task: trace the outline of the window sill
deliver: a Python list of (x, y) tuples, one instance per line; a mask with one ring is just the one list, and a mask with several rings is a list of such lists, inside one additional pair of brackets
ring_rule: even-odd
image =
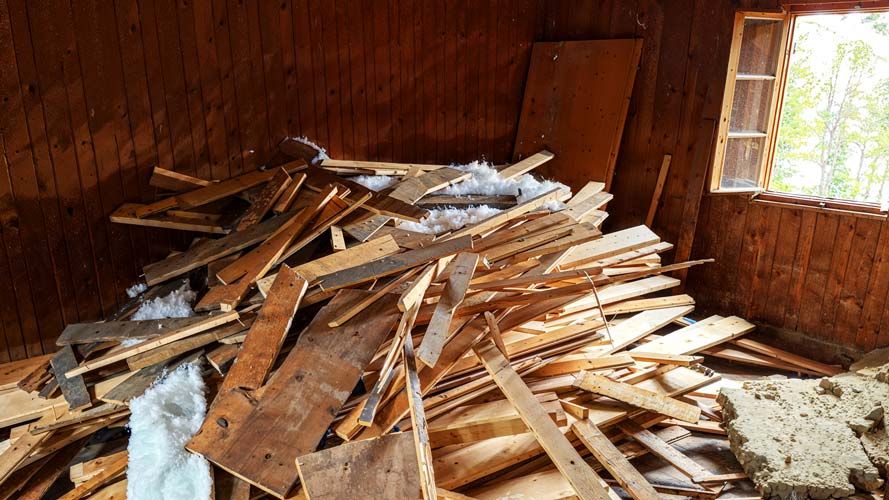
[(881, 220), (886, 220), (888, 215), (878, 204), (838, 200), (799, 195), (795, 195), (765, 191), (753, 194), (750, 199), (751, 202), (761, 204), (793, 209), (814, 211), (829, 214), (834, 214)]

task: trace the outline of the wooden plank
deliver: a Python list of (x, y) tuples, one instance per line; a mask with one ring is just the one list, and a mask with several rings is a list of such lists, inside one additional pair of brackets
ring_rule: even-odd
[(472, 243), (470, 235), (455, 239), (446, 241), (423, 248), (388, 257), (326, 275), (321, 277), (320, 288), (326, 291), (333, 290), (362, 283), (374, 279), (390, 275), (430, 261), (458, 253), (463, 250), (471, 249)]
[(417, 498), (421, 495), (420, 480), (416, 464), (413, 440), (410, 433), (392, 433), (378, 438), (349, 442), (297, 458), (296, 463), (299, 473), (302, 492), (311, 500), (337, 500), (345, 498), (390, 499), (405, 498)]
[(140, 209), (147, 205), (124, 203), (108, 216), (111, 222), (136, 226), (199, 232), (213, 234), (228, 234), (229, 230), (215, 221), (186, 217), (180, 215), (166, 214), (142, 217), (136, 215)]
[(507, 209), (513, 207), (517, 204), (516, 197), (512, 195), (428, 195), (419, 200), (416, 205), (426, 208), (466, 208), (475, 206), (486, 205), (492, 208), (501, 209)]
[(491, 311), (485, 311), (484, 316), (488, 329), (488, 334), (494, 343), (506, 359), (509, 360), (510, 358), (501, 333), (499, 326), (495, 317)]
[(291, 181), (286, 187), (272, 207), (272, 211), (276, 214), (280, 214), (288, 211), (295, 201), (306, 178), (306, 174), (300, 173), (295, 175)]
[(595, 424), (587, 420), (578, 420), (571, 426), (576, 437), (581, 441), (597, 460), (635, 500), (657, 500), (659, 496), (652, 486), (636, 468), (632, 466), (622, 453), (618, 450), (607, 436), (601, 432)]
[(241, 231), (261, 221), (272, 208), (278, 198), (288, 186), (292, 179), (286, 171), (282, 168), (274, 169), (275, 174), (262, 189), (257, 197), (253, 200), (251, 205), (241, 217), (235, 229), (237, 231)]
[(481, 346), (474, 347), (475, 352), (497, 385), (514, 406), (547, 454), (581, 499), (610, 499), (608, 488), (602, 486), (601, 479), (583, 460), (567, 439), (547, 415), (544, 409), (493, 343), (488, 342)]
[(82, 376), (66, 377), (66, 372), (77, 367), (78, 363), (73, 349), (69, 344), (60, 348), (51, 360), (52, 371), (65, 399), (68, 402), (69, 410), (76, 410), (91, 405), (91, 398)]
[(358, 241), (366, 241), (380, 231), (392, 218), (388, 216), (375, 214), (371, 213), (362, 218), (357, 219), (353, 222), (346, 224), (343, 228), (343, 230)]
[(499, 174), (506, 179), (513, 179), (532, 170), (553, 159), (556, 155), (546, 150), (542, 150), (504, 168), (498, 170)]
[(634, 359), (625, 353), (603, 356), (598, 353), (593, 354), (571, 354), (560, 357), (535, 371), (535, 376), (548, 377), (572, 373), (576, 373), (581, 370), (590, 371), (615, 369), (634, 365)]
[(601, 238), (579, 245), (572, 250), (559, 267), (565, 270), (626, 252), (642, 248), (659, 242), (660, 238), (647, 227), (642, 225), (606, 234)]
[(81, 483), (72, 490), (60, 497), (60, 500), (74, 500), (86, 497), (111, 481), (118, 476), (125, 473), (128, 461), (128, 455), (125, 453), (106, 464), (102, 471), (85, 481)]
[(45, 366), (53, 356), (52, 353), (32, 358), (0, 364), (0, 392), (16, 388), (19, 382), (36, 369), (41, 366)]
[(648, 430), (643, 428), (637, 423), (632, 420), (627, 420), (622, 422), (618, 423), (618, 427), (629, 436), (646, 448), (653, 454), (666, 461), (675, 467), (682, 473), (691, 479), (711, 476), (713, 474), (680, 452), (668, 443), (664, 441), (655, 434)]
[(453, 262), (453, 267), (426, 330), (416, 356), (427, 366), (434, 366), (450, 333), (450, 326), (457, 308), (462, 302), (479, 260), (479, 255), (474, 253), (459, 253)]
[(645, 221), (645, 225), (649, 227), (653, 225), (655, 216), (659, 205), (663, 190), (669, 171), (670, 164), (672, 159), (672, 155), (664, 155), (659, 171), (658, 177), (655, 186)]
[(254, 171), (193, 191), (176, 196), (178, 206), (184, 208), (191, 208), (209, 203), (257, 186), (271, 180), (283, 169), (289, 174), (304, 170), (307, 166), (303, 160), (296, 160), (283, 165), (279, 168), (263, 171)]
[(201, 321), (195, 324), (178, 329), (151, 340), (146, 341), (136, 345), (116, 351), (83, 363), (78, 367), (66, 372), (66, 377), (72, 377), (124, 360), (129, 357), (176, 341), (202, 332), (223, 324), (239, 319), (239, 314), (235, 311), (225, 313), (206, 317)]
[(690, 355), (741, 336), (755, 329), (754, 325), (740, 318), (732, 316), (727, 318), (723, 318), (711, 323), (702, 319), (703, 325), (694, 325), (681, 329), (641, 346), (631, 349), (629, 353), (638, 352), (653, 352), (665, 354)]
[[(469, 443), (500, 436), (520, 434), (530, 432), (522, 419), (508, 400), (499, 400), (494, 402), (463, 406), (448, 412), (434, 419), (429, 425), (429, 439), (434, 449), (454, 444)], [(552, 399), (556, 395), (550, 394), (537, 395), (546, 412), (556, 425), (565, 425), (567, 420), (559, 402)]]
[[(641, 40), (625, 39), (534, 43), (532, 50), (513, 156), (515, 161), (540, 150), (544, 145), (557, 156), (537, 171), (546, 178), (558, 178), (576, 190), (590, 180), (606, 182), (606, 191), (611, 183), (642, 47)], [(592, 116), (587, 110), (597, 110)]]
[(334, 225), (330, 227), (331, 237), (331, 247), (334, 252), (340, 252), (346, 250), (347, 248), (343, 231), (339, 226)]
[(417, 366), (413, 350), (413, 341), (409, 334), (404, 336), (403, 343), (403, 364), (405, 376), (405, 382), (410, 412), (411, 428), (419, 474), (421, 488), (424, 500), (433, 500), (437, 497), (432, 455), (426, 419), (424, 411), (422, 391), (417, 371)]
[[(330, 274), (350, 267), (372, 261), (398, 253), (401, 249), (391, 236), (383, 236), (336, 253), (330, 254), (294, 267), (293, 271), (298, 274), (313, 286), (318, 278), (326, 274)], [(275, 279), (276, 274), (272, 274), (257, 281), (257, 288), (266, 296), (271, 285)]]
[[(346, 325), (331, 329), (326, 325), (343, 309), (367, 296), (369, 292), (347, 290), (341, 292), (322, 309), (300, 335), (295, 346), (258, 396), (249, 392), (233, 391), (230, 396), (213, 403), (219, 417), (210, 422), (188, 443), (187, 448), (243, 479), (282, 499), (289, 493), (298, 478), (294, 464), (297, 457), (313, 452), (361, 376), (362, 372), (397, 319), (396, 296), (388, 296), (373, 304)], [(275, 423), (285, 420), (291, 424), (281, 427)], [(242, 453), (245, 447), (254, 451), (249, 454)]]
[(103, 394), (97, 394), (97, 399), (110, 403), (125, 405), (132, 399), (141, 395), (156, 380), (166, 372), (171, 372), (179, 366), (196, 361), (202, 355), (201, 351), (197, 351), (172, 363), (165, 361), (149, 367), (143, 368), (123, 380), (123, 381), (116, 383)]
[(600, 375), (582, 371), (577, 376), (573, 385), (581, 389), (605, 396), (644, 409), (676, 418), (683, 421), (694, 423), (699, 421), (701, 410), (697, 407), (654, 392), (639, 388), (632, 385), (612, 380)]
[(209, 330), (166, 345), (137, 354), (126, 359), (127, 365), (131, 371), (139, 370), (162, 362), (200, 348), (217, 341), (224, 342), (246, 331), (254, 321), (255, 315), (251, 312), (242, 315), (237, 322), (233, 322), (226, 325)]
[(203, 315), (184, 318), (172, 318), (153, 320), (123, 321), (111, 321), (96, 323), (80, 323), (68, 324), (55, 343), (60, 346), (74, 344), (87, 344), (110, 341), (139, 340), (154, 338), (169, 332), (175, 330), (195, 324), (203, 320)]
[(196, 189), (210, 185), (212, 181), (209, 181), (178, 172), (155, 166), (153, 169), (152, 174), (149, 180), (149, 185), (174, 192), (181, 192)]
[(203, 241), (185, 251), (144, 267), (145, 281), (150, 286), (163, 282), (205, 265), (220, 258), (236, 253), (265, 240), (296, 214), (296, 212), (289, 212), (250, 227), (243, 231), (235, 232), (219, 239)]
[(668, 354), (645, 352), (632, 352), (628, 355), (638, 361), (659, 363), (660, 364), (667, 364), (681, 366), (689, 366), (702, 363), (703, 359), (703, 356), (681, 355)]
[(404, 202), (410, 204), (414, 204), (426, 195), (440, 190), (450, 185), (456, 184), (470, 178), (472, 173), (450, 168), (441, 168), (421, 174), (420, 176), (407, 178), (401, 181), (387, 196)]
[(392, 280), (387, 284), (353, 306), (349, 308), (327, 324), (331, 327), (335, 327), (340, 326), (352, 318), (367, 307), (409, 280), (420, 268), (415, 268), (404, 273), (396, 279)]
[[(35, 449), (52, 435), (52, 431), (34, 434), (26, 432), (16, 438), (12, 439), (10, 447), (0, 453), (0, 484), (7, 480)], [(39, 423), (48, 423), (54, 420), (54, 415), (50, 412), (40, 419)]]

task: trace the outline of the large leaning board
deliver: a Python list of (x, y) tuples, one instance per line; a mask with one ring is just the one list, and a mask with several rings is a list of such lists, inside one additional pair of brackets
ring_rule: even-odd
[(296, 458), (314, 452), (329, 426), (357, 383), (370, 360), (398, 319), (397, 295), (387, 295), (367, 308), (343, 326), (332, 328), (327, 326), (340, 312), (371, 293), (357, 290), (344, 290), (322, 309), (302, 332), (296, 344), (280, 367), (258, 393), (244, 392), (241, 398), (225, 398), (230, 408), (219, 409), (217, 425), (196, 435), (187, 446), (189, 450), (199, 453), (215, 464), (282, 499), (290, 492), (297, 480)]

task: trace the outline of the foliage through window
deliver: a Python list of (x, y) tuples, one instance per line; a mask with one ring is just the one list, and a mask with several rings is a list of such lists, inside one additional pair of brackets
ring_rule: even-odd
[(789, 15), (740, 13), (737, 19), (711, 186), (712, 191), (769, 191), (806, 197), (889, 205), (889, 51), (889, 12), (848, 12), (827, 14)]

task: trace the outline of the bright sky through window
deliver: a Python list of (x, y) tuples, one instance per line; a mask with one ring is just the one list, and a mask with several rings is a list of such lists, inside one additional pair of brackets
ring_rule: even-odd
[(796, 21), (773, 167), (768, 188), (773, 191), (885, 204), (889, 201), (889, 51), (889, 13), (854, 13), (856, 14), (800, 16)]

